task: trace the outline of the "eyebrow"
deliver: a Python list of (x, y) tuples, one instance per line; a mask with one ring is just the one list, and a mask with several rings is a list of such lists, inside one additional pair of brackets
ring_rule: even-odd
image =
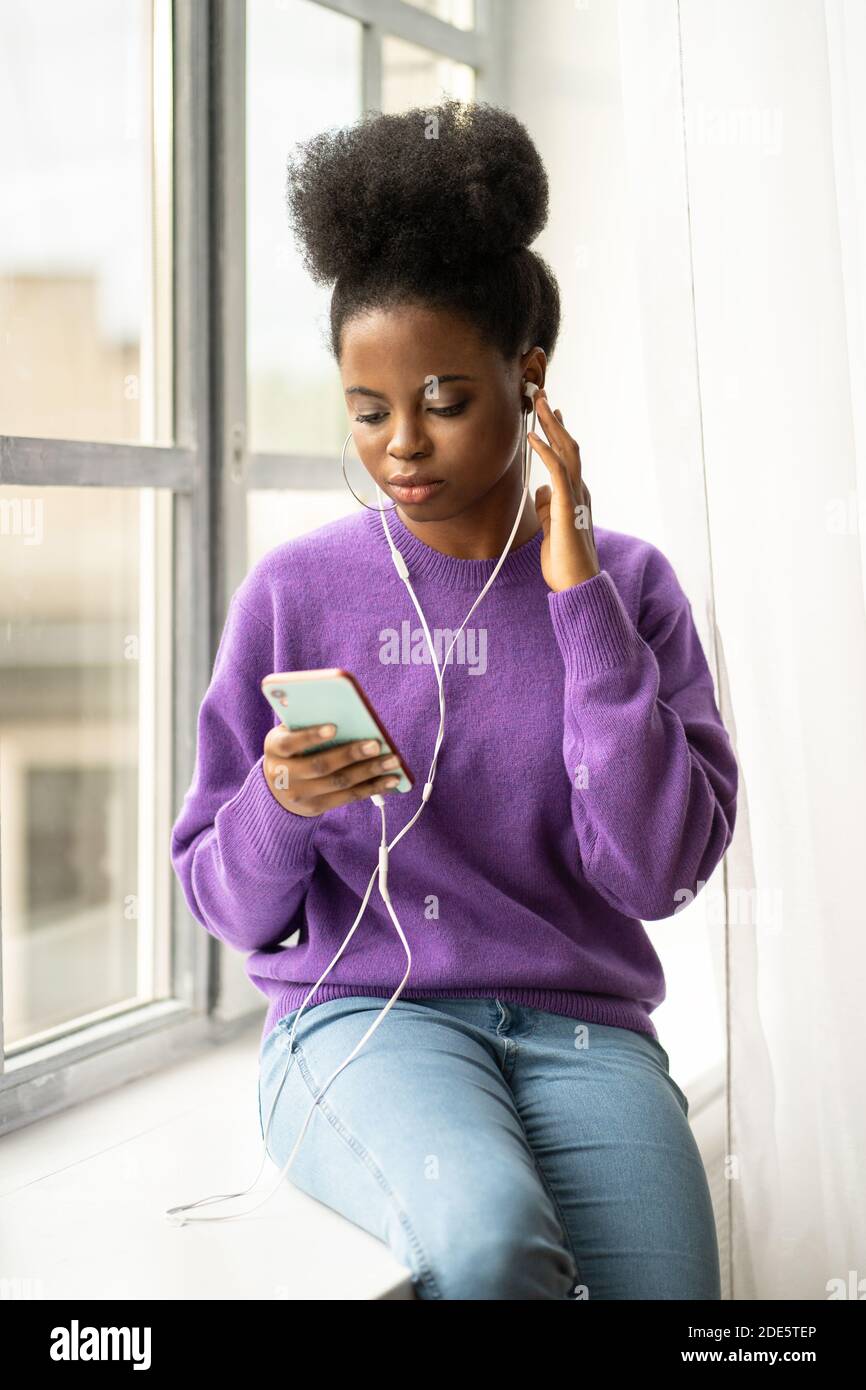
[[(385, 394), (360, 385), (346, 387), (345, 396), (363, 395), (387, 400)], [(476, 381), (476, 377), (460, 374), (443, 374), (438, 376), (431, 374), (440, 384), (458, 381)], [(418, 388), (419, 394), (426, 389), (427, 382)]]

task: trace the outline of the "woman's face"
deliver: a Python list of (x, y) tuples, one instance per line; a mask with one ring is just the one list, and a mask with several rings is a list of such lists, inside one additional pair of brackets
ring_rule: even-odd
[[(366, 311), (344, 323), (341, 342), (340, 371), (355, 445), (363, 465), (381, 488), (413, 521), (445, 520), (477, 506), (513, 467), (520, 471), (519, 454), (522, 380), (527, 374), (540, 385), (543, 381), (544, 355), (539, 348), (509, 363), (493, 348), (483, 342), (470, 324), (448, 311), (422, 306), (404, 305), (394, 309)], [(438, 484), (426, 497), (401, 492), (393, 481), (396, 475)]]

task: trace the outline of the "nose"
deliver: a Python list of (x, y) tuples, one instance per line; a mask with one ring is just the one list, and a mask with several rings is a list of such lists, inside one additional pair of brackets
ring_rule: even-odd
[(427, 455), (425, 451), (421, 449), (411, 450), (389, 446), (387, 452), (392, 459), (399, 462), (416, 460), (425, 458)]
[(431, 451), (430, 441), (425, 429), (424, 412), (413, 403), (404, 408), (400, 409), (392, 405), (387, 424), (390, 432), (385, 445), (385, 451), (388, 457), (398, 464), (427, 458)]
[(387, 448), (388, 455), (397, 461), (413, 460), (426, 457), (429, 451), (426, 447), (421, 433), (415, 425), (408, 423), (396, 426)]

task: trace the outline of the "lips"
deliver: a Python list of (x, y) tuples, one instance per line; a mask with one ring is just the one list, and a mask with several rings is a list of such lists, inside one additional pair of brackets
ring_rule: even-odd
[(444, 480), (433, 480), (426, 482), (418, 482), (414, 481), (410, 484), (402, 484), (392, 479), (389, 484), (392, 493), (399, 501), (410, 504), (423, 503), (433, 496), (438, 494), (439, 488), (445, 486)]
[(412, 488), (415, 487), (423, 487), (443, 481), (439, 479), (431, 476), (413, 475), (402, 475), (398, 474), (392, 476), (388, 481), (393, 485)]

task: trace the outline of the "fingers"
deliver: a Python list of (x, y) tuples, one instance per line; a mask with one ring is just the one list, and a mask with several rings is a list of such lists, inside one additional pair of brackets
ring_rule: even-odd
[(290, 757), (296, 756), (332, 737), (336, 731), (334, 724), (309, 726), (298, 729), (290, 729), (280, 723), (268, 733), (265, 742), (266, 751), (279, 756)]
[[(381, 751), (381, 744), (379, 739), (349, 741), (313, 752), (303, 748), (291, 752), (292, 731), (284, 730), (290, 736), (286, 741), (275, 736), (267, 751), (290, 766), (294, 777), (300, 780), (316, 780), (331, 775), (361, 761), (372, 767)], [(306, 744), (323, 742), (320, 735), (305, 741)], [(384, 752), (379, 760), (383, 762), (393, 755)], [(399, 760), (395, 758), (391, 766), (399, 767)]]
[[(280, 776), (274, 780), (268, 779), (272, 790), (277, 799), (287, 810), (300, 815), (311, 817), (320, 815), (329, 809), (344, 805), (351, 801), (360, 801), (376, 794), (384, 795), (395, 791), (399, 779), (392, 774), (363, 781), (347, 788), (320, 795), (311, 794), (310, 789), (315, 786), (315, 782), (305, 781), (292, 793), (282, 787)], [(285, 763), (280, 767), (285, 770)]]
[[(399, 779), (399, 760), (395, 755), (388, 753), (373, 757), (358, 756), (358, 752), (344, 753), (344, 750), (359, 750), (362, 745), (352, 743), (327, 752), (289, 760), (288, 765), (295, 788), (304, 783), (304, 794), (316, 796), (335, 790), (345, 790), (361, 781), (389, 773)], [(339, 761), (335, 761), (334, 754), (343, 755)]]
[(320, 803), (319, 809), (382, 791), (392, 790), (400, 780), (400, 758), (386, 751), (371, 755), (370, 748), (382, 749), (379, 739), (350, 741), (318, 752), (303, 751), (310, 745), (321, 743), (323, 736), (318, 727), (296, 731), (277, 726), (266, 736), (264, 768), (268, 780), (291, 800)]
[[(549, 451), (547, 455), (538, 449), (544, 462), (554, 471), (551, 455), (557, 459), (564, 468), (574, 488), (579, 494), (582, 471), (579, 446), (565, 428), (560, 411), (554, 412), (550, 405), (545, 392), (539, 391), (535, 397), (539, 420), (550, 442), (547, 447)], [(534, 448), (539, 437), (530, 431), (529, 436)]]
[[(305, 798), (311, 809), (318, 813), (346, 803), (350, 801), (359, 801), (376, 794), (386, 794), (395, 790), (399, 778), (392, 773), (390, 777), (378, 777), (356, 783), (348, 788), (334, 791), (323, 795), (315, 795), (308, 797), (305, 790)], [(313, 786), (310, 782), (307, 786)]]
[(564, 447), (579, 452), (577, 443), (565, 429), (560, 412), (554, 412), (544, 391), (539, 391), (536, 397), (537, 411), (542, 424), (548, 437), (555, 448)]
[[(291, 730), (280, 724), (269, 732), (265, 740), (265, 749), (268, 754), (287, 761), (297, 761), (299, 776), (319, 775), (361, 757), (370, 755), (380, 751), (380, 741), (376, 739), (369, 740), (371, 747), (366, 750), (362, 740), (335, 745), (312, 754), (309, 750), (327, 741), (336, 732), (335, 725), (311, 726), (301, 729)], [(330, 734), (322, 730), (329, 729)]]
[(574, 488), (571, 475), (567, 465), (557, 452), (546, 442), (533, 432), (529, 431), (527, 436), (532, 447), (538, 453), (550, 472), (554, 491), (565, 501), (571, 504), (574, 498)]

